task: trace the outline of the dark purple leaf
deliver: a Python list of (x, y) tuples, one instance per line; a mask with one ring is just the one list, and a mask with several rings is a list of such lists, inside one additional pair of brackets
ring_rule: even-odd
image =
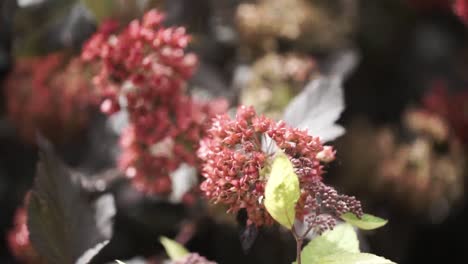
[(44, 140), (39, 139), (40, 159), (38, 164), (35, 185), (31, 192), (28, 210), (28, 225), (31, 242), (40, 255), (50, 263), (88, 263), (110, 239), (112, 235), (113, 217), (115, 213), (115, 208), (113, 196), (109, 194), (103, 195), (96, 199), (92, 200), (85, 196), (78, 183), (72, 180), (72, 173), (54, 153), (51, 146)]
[(254, 225), (247, 225), (243, 230), (241, 236), (240, 235), (241, 244), (242, 248), (245, 253), (247, 253), (253, 245), (258, 235), (258, 228)]

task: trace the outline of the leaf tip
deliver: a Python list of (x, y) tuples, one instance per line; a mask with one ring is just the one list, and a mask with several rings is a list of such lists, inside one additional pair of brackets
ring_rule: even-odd
[(163, 246), (167, 254), (171, 260), (177, 260), (191, 253), (186, 249), (186, 248), (177, 242), (162, 235), (159, 239), (160, 242)]
[(346, 213), (340, 216), (345, 221), (352, 225), (357, 227), (363, 230), (372, 230), (385, 226), (388, 222), (388, 220), (377, 217), (369, 214), (365, 214), (360, 217), (360, 218), (354, 214), (352, 213)]

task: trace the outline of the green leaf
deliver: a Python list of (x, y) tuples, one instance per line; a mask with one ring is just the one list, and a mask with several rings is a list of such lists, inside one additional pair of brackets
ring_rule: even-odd
[(322, 235), (315, 238), (304, 247), (301, 254), (302, 263), (307, 264), (395, 264), (394, 262), (375, 255), (364, 253), (360, 253), (357, 235), (352, 225), (348, 223), (344, 223), (335, 227), (333, 230), (325, 232)]
[(345, 223), (337, 226), (332, 230), (324, 232), (322, 235), (315, 238), (306, 245), (303, 249), (301, 254), (302, 262), (307, 264), (312, 263), (318, 263), (317, 261), (323, 257), (335, 254), (344, 252), (353, 253), (359, 253), (359, 243), (356, 232), (353, 227), (349, 224)]
[(188, 250), (180, 244), (175, 241), (163, 236), (161, 237), (160, 238), (160, 242), (163, 246), (165, 249), (167, 254), (170, 258), (172, 260), (178, 260), (191, 253)]
[(291, 229), (295, 219), (295, 207), (300, 195), (299, 182), (298, 176), (295, 174), (293, 166), (289, 159), (284, 153), (279, 153), (275, 158), (273, 162), (271, 172), (265, 188), (265, 194), (264, 205), (273, 218), (282, 225), (289, 229)]
[(35, 56), (48, 54), (59, 49), (74, 49), (81, 47), (81, 43), (89, 37), (89, 34), (93, 32), (93, 25), (89, 18), (88, 11), (81, 4), (78, 0), (47, 0), (35, 5), (29, 5), (25, 7), (16, 9), (13, 22), (13, 28), (15, 35), (13, 50), (16, 56)]
[(118, 2), (117, 4), (115, 0), (81, 0), (86, 7), (94, 16), (98, 22), (101, 22), (107, 18), (111, 17), (116, 10), (117, 8)]
[(371, 254), (365, 253), (356, 253), (342, 252), (344, 253), (339, 253), (332, 255), (326, 256), (320, 259), (316, 262), (308, 262), (304, 261), (303, 264), (396, 264), (388, 259)]
[(372, 215), (366, 214), (365, 214), (360, 218), (359, 218), (355, 215), (351, 213), (346, 213), (341, 216), (342, 219), (351, 224), (361, 229), (366, 230), (371, 230), (379, 228), (385, 225), (388, 221), (384, 219)]

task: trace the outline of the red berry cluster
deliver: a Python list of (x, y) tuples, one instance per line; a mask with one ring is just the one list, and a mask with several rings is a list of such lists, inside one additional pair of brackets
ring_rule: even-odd
[(69, 59), (63, 54), (56, 53), (41, 57), (20, 59), (16, 62), (15, 67), (8, 77), (5, 84), (8, 116), (17, 129), (20, 136), (29, 142), (35, 142), (36, 133), (40, 132), (51, 140), (62, 141), (79, 132), (87, 123), (91, 95), (90, 84), (83, 75), (84, 66), (79, 59)]
[(171, 183), (169, 175), (182, 163), (194, 164), (196, 160), (195, 151), (202, 133), (212, 117), (216, 114), (224, 112), (227, 107), (226, 103), (221, 102), (202, 103), (194, 101), (185, 91), (186, 82), (194, 72), (197, 61), (196, 55), (184, 51), (189, 42), (190, 38), (182, 27), (174, 28), (165, 28), (162, 24), (165, 15), (155, 10), (146, 13), (141, 21), (135, 20), (118, 33), (116, 24), (108, 21), (100, 29), (84, 46), (81, 58), (88, 62), (93, 62), (98, 72), (92, 80), (99, 92), (101, 101), (101, 111), (111, 114), (123, 108), (127, 111), (130, 123), (121, 136), (121, 144), (123, 151), (120, 161), (120, 167), (139, 190), (152, 194), (168, 194), (171, 190)]
[(363, 215), (361, 204), (355, 197), (340, 194), (332, 187), (327, 185), (320, 181), (315, 181), (302, 185), (303, 192), (308, 193), (303, 198), (298, 207), (303, 208), (304, 218), (305, 221), (309, 227), (313, 228), (314, 233), (320, 234), (329, 229), (333, 229), (336, 224), (336, 220), (344, 213), (351, 212), (359, 217)]
[(263, 225), (272, 225), (273, 220), (266, 210), (263, 204), (264, 191), (268, 176), (268, 171), (274, 155), (267, 150), (268, 146), (262, 145), (268, 139), (286, 154), (292, 162), (300, 181), (301, 191), (301, 196), (297, 206), (297, 217), (301, 219), (312, 211), (307, 206), (310, 202), (311, 197), (316, 199), (320, 205), (327, 206), (316, 194), (316, 190), (311, 187), (321, 183), (323, 171), (322, 162), (328, 162), (334, 159), (334, 151), (329, 147), (323, 146), (319, 138), (308, 135), (307, 131), (291, 128), (282, 121), (276, 122), (262, 116), (257, 116), (253, 108), (242, 106), (238, 109), (235, 119), (231, 119), (225, 115), (217, 117), (208, 131), (208, 136), (202, 140), (198, 155), (203, 160), (202, 173), (205, 179), (201, 185), (201, 189), (209, 199), (216, 203), (221, 203), (229, 206), (228, 212), (237, 212), (242, 208), (247, 211), (248, 219), (248, 224)]

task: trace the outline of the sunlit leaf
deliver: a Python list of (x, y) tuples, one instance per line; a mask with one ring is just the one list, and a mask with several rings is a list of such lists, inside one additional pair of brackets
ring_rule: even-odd
[(109, 243), (109, 240), (107, 240), (103, 242), (98, 244), (92, 248), (89, 249), (83, 253), (80, 257), (75, 263), (76, 264), (88, 264), (94, 257), (95, 256)]
[(172, 202), (180, 203), (186, 193), (192, 189), (197, 183), (197, 172), (196, 168), (185, 163), (183, 163), (174, 171), (170, 174), (172, 185), (172, 190), (171, 194), (169, 198)]
[(147, 264), (148, 262), (148, 260), (142, 257), (136, 257), (131, 259), (123, 261), (119, 260), (115, 260), (117, 264)]
[(356, 253), (342, 252), (344, 253), (339, 253), (332, 255), (326, 256), (320, 259), (316, 262), (302, 262), (305, 264), (396, 264), (388, 259), (371, 254), (365, 253)]
[(379, 228), (385, 225), (388, 221), (384, 219), (372, 215), (366, 214), (365, 214), (360, 218), (359, 218), (355, 215), (351, 213), (346, 213), (341, 216), (342, 219), (351, 224), (361, 229), (366, 230), (371, 230)]
[(345, 131), (343, 127), (335, 123), (339, 118), (345, 107), (343, 88), (343, 83), (344, 79), (355, 66), (357, 62), (357, 55), (352, 51), (348, 51), (340, 54), (333, 60), (329, 68), (329, 72), (307, 84), (303, 91), (292, 100), (286, 108), (284, 113), (283, 120), (291, 126), (303, 129), (307, 129), (310, 135), (320, 137), (323, 142), (331, 141), (344, 134)]
[(295, 219), (295, 207), (300, 195), (299, 182), (298, 177), (294, 171), (293, 165), (285, 154), (279, 151), (272, 164), (271, 171), (265, 189), (265, 195), (264, 204), (270, 215), (278, 222), (286, 228), (291, 229)]
[(163, 246), (165, 249), (167, 254), (170, 258), (172, 260), (178, 260), (191, 253), (188, 250), (180, 244), (175, 241), (163, 236), (164, 237), (160, 237), (160, 242)]
[(81, 0), (88, 10), (93, 14), (97, 21), (102, 21), (112, 16), (113, 12), (115, 12), (116, 6), (118, 5), (117, 1), (113, 0)]
[(356, 232), (353, 227), (349, 224), (343, 224), (336, 226), (333, 230), (327, 231), (320, 236), (317, 236), (304, 247), (301, 254), (303, 263), (317, 263), (318, 260), (323, 257), (341, 252), (355, 253), (359, 253), (359, 243)]
[(335, 227), (334, 229), (326, 232), (310, 241), (303, 249), (301, 253), (301, 261), (305, 264), (394, 264), (394, 262), (378, 256), (366, 253), (360, 253), (359, 246), (359, 241), (355, 230), (350, 224), (345, 223)]

